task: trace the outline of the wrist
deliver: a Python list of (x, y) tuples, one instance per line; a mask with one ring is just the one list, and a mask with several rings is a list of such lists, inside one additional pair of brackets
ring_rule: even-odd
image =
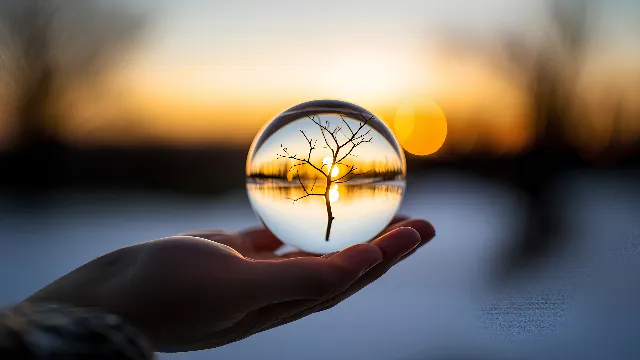
[(144, 360), (153, 359), (153, 350), (144, 336), (136, 329), (120, 317), (94, 308), (83, 308), (53, 303), (41, 303), (23, 302), (0, 315), (0, 332), (3, 336), (0, 342), (0, 354), (4, 351), (11, 353), (28, 354), (32, 357), (39, 358), (62, 357), (66, 358), (119, 359)]

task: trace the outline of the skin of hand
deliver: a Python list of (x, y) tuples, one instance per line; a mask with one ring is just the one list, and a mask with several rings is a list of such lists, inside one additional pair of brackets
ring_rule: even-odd
[(376, 239), (367, 244), (354, 245), (342, 251), (320, 256), (298, 251), (279, 256), (273, 252), (283, 245), (272, 233), (263, 227), (240, 232), (196, 231), (151, 241), (120, 249), (100, 257), (80, 267), (38, 291), (24, 301), (30, 302), (59, 302), (82, 307), (95, 307), (122, 317), (134, 325), (146, 336), (158, 352), (177, 352), (206, 349), (224, 345), (333, 307), (380, 277), (397, 263), (415, 251), (436, 235), (433, 226), (424, 220), (400, 218), (395, 219)]

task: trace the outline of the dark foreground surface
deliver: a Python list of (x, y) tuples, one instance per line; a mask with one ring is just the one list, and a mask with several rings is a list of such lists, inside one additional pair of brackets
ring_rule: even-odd
[[(561, 235), (568, 245), (544, 260), (512, 285), (498, 285), (494, 280), (494, 269), (505, 249), (524, 226), (522, 194), (513, 188), (466, 175), (443, 172), (409, 180), (402, 212), (412, 216), (429, 218), (437, 227), (437, 236), (431, 244), (387, 274), (384, 278), (332, 310), (219, 349), (187, 354), (161, 355), (161, 359), (527, 359), (603, 358), (635, 359), (640, 356), (637, 335), (640, 331), (640, 316), (636, 308), (640, 300), (640, 284), (635, 276), (640, 270), (639, 238), (640, 234), (640, 184), (634, 181), (637, 174), (578, 172), (564, 177), (552, 187), (559, 194), (558, 211), (565, 216)], [(0, 305), (17, 301), (70, 270), (104, 253), (126, 245), (174, 234), (189, 229), (214, 228), (234, 230), (258, 224), (243, 190), (236, 190), (213, 197), (184, 196), (148, 192), (111, 190), (107, 191), (56, 191), (28, 203), (6, 192), (0, 194)]]

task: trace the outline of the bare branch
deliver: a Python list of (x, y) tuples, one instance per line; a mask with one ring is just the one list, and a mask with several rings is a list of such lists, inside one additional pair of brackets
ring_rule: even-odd
[[(364, 172), (356, 173), (351, 172), (357, 168), (353, 167), (352, 167), (350, 171), (344, 176), (339, 179), (334, 181), (333, 183), (337, 183), (337, 184), (341, 183), (345, 183), (350, 181), (354, 179), (355, 177), (363, 175), (368, 173), (372, 171), (373, 170), (369, 170)], [(349, 174), (353, 175), (348, 179), (344, 180), (340, 180)]]
[(330, 130), (324, 125), (322, 125), (319, 121), (316, 121), (315, 116), (309, 117), (310, 116), (306, 116), (311, 120), (322, 129), (323, 129), (330, 133)]
[(317, 170), (319, 172), (324, 176), (328, 176), (324, 171), (319, 168), (311, 163), (311, 162), (305, 159), (301, 159), (294, 157), (287, 157), (287, 158), (299, 161), (303, 163), (305, 163), (309, 165), (313, 168)]
[(347, 122), (344, 118), (343, 115), (339, 115), (342, 120), (349, 130), (350, 133), (353, 137), (353, 131)]
[(373, 137), (365, 138), (371, 131), (371, 128), (361, 135), (357, 135), (372, 118), (373, 120), (373, 116), (367, 119), (362, 115), (365, 121), (359, 125), (359, 126), (349, 139), (341, 146), (341, 148), (351, 143), (351, 147), (348, 152), (341, 157), (337, 159), (337, 162), (341, 162), (349, 156), (351, 155), (357, 157), (357, 156), (352, 154), (353, 150), (357, 147), (363, 143), (368, 143), (372, 141)]
[(292, 200), (294, 203), (304, 198), (312, 196), (324, 196), (324, 194), (320, 194), (312, 193), (311, 194), (307, 194), (298, 198), (295, 199), (291, 198), (285, 198), (288, 200)]
[(307, 191), (305, 186), (300, 177), (299, 171), (298, 173), (297, 171), (297, 176), (298, 180), (301, 185), (303, 189), (306, 194), (309, 194), (309, 192)]
[(303, 130), (300, 130), (300, 131), (303, 135), (311, 147), (311, 139), (308, 138)]
[(304, 162), (300, 162), (302, 163), (298, 163), (291, 166), (287, 172), (291, 172), (295, 167), (301, 166), (305, 164)]
[(342, 128), (340, 128), (340, 132), (339, 130), (340, 134), (341, 134), (347, 139), (350, 137), (346, 135), (342, 130)]
[(343, 176), (339, 178), (334, 180), (333, 182), (337, 182), (341, 180), (353, 172), (355, 168), (355, 166), (350, 166), (348, 172), (343, 175)]
[[(300, 177), (300, 175), (298, 171), (297, 173), (297, 177), (299, 182), (302, 187), (302, 188), (305, 193), (306, 194), (302, 196), (295, 199), (291, 198), (287, 198), (285, 199), (291, 200), (295, 203), (297, 201), (310, 196), (325, 196), (325, 194), (323, 193), (313, 193), (308, 191), (305, 186)], [(314, 187), (317, 181), (317, 176), (316, 178), (311, 189), (312, 192)]]
[(321, 126), (321, 132), (322, 135), (326, 145), (331, 151), (333, 156), (335, 156), (335, 150), (329, 144), (323, 129), (322, 128), (323, 127), (314, 121), (314, 117), (309, 117), (309, 119), (310, 119), (320, 126)]
[(341, 147), (345, 146), (349, 143), (352, 143), (356, 137), (357, 137), (359, 132), (366, 126), (368, 122), (372, 120), (374, 118), (373, 114), (371, 117), (367, 118), (362, 113), (361, 115), (364, 120), (359, 126), (354, 133), (352, 130), (352, 136), (344, 143), (339, 147)]
[(349, 156), (351, 155), (352, 156), (357, 157), (357, 155), (353, 155), (352, 153), (355, 148), (363, 142), (358, 142), (360, 143), (352, 143), (352, 145), (348, 152), (336, 161), (339, 162), (341, 162)]
[(317, 141), (315, 141), (307, 136), (303, 130), (300, 130), (300, 131), (303, 135), (307, 141), (309, 145), (309, 151), (308, 155), (307, 160), (310, 161), (312, 152), (315, 148)]
[(297, 164), (293, 166), (292, 167), (292, 168), (296, 166), (301, 165), (303, 164), (301, 163), (306, 163), (326, 177), (328, 176), (324, 171), (313, 164), (310, 160), (310, 155), (311, 151), (310, 149), (309, 157), (308, 159), (304, 159), (297, 157), (297, 154), (293, 155), (289, 153), (287, 148), (283, 147), (281, 143), (281, 147), (285, 155), (280, 154), (276, 154), (278, 158), (283, 158), (295, 160), (300, 162), (301, 164)]
[[(322, 125), (319, 120), (317, 122), (315, 118), (316, 117), (311, 117), (307, 117), (314, 122), (317, 126), (319, 126), (324, 138), (324, 131), (331, 135), (332, 139), (334, 142), (337, 148), (335, 151), (330, 147), (331, 151), (335, 153), (339, 152), (340, 145), (336, 138), (334, 133), (328, 128), (329, 124), (327, 120), (326, 125)], [(329, 146), (328, 143), (327, 141), (327, 146)], [(326, 142), (326, 137), (325, 140)]]
[(352, 141), (355, 140), (357, 140), (365, 137), (370, 133), (371, 129), (368, 130), (368, 131), (363, 134), (353, 138)]

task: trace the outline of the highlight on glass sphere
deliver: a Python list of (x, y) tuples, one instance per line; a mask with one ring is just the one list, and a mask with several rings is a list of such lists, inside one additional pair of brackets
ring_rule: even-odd
[(404, 195), (406, 170), (405, 156), (397, 140), (387, 126), (372, 113), (354, 104), (335, 100), (315, 100), (292, 107), (278, 116), (264, 127), (254, 140), (248, 155), (246, 169), (248, 197), (254, 210), (265, 226), (284, 243), (310, 253), (323, 254), (344, 249), (352, 245), (369, 241), (381, 232), (395, 216)]

